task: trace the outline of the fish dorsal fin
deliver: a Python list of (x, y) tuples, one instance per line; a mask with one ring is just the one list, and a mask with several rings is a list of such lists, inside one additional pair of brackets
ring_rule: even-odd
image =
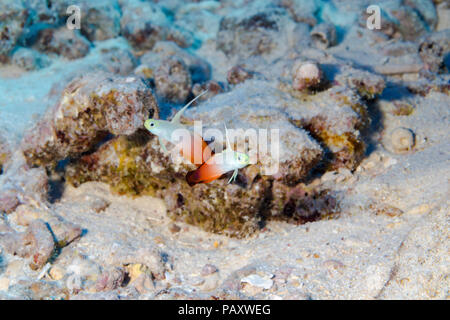
[(199, 98), (208, 92), (208, 90), (206, 90), (200, 94), (184, 106), (181, 110), (177, 112), (171, 121), (173, 123), (180, 123), (180, 120), (181, 116), (186, 109), (194, 102)]
[(226, 138), (226, 150), (230, 149), (231, 150), (232, 150), (231, 145), (229, 140), (227, 128), (225, 123), (224, 123)]

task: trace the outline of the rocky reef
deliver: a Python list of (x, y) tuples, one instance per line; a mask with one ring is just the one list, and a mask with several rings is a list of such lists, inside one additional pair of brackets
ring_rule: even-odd
[(121, 77), (110, 74), (97, 73), (84, 76), (71, 82), (64, 90), (59, 101), (23, 139), (22, 148), (30, 165), (45, 165), (69, 157), (73, 157), (90, 150), (93, 146), (101, 141), (107, 133), (116, 134), (131, 134), (142, 126), (143, 121), (150, 116), (158, 117), (158, 109), (151, 90), (142, 80), (132, 77)]
[[(309, 193), (305, 191), (308, 187), (300, 184), (310, 178), (311, 170), (325, 164), (329, 170), (343, 167), (354, 169), (364, 155), (365, 145), (361, 131), (369, 124), (367, 105), (358, 97), (358, 91), (342, 87), (336, 87), (312, 96), (306, 95), (302, 101), (279, 89), (279, 84), (260, 80), (248, 80), (227, 93), (216, 95), (195, 108), (186, 112), (185, 121), (201, 120), (207, 125), (204, 130), (222, 127), (224, 122), (229, 129), (237, 128), (243, 131), (250, 129), (278, 129), (280, 138), (279, 145), (271, 140), (265, 154), (256, 154), (258, 161), (240, 172), (237, 184), (227, 185), (225, 178), (208, 184), (189, 187), (184, 177), (192, 165), (162, 152), (156, 139), (142, 130), (131, 136), (115, 138), (105, 143), (96, 151), (82, 157), (68, 166), (66, 172), (67, 181), (76, 185), (88, 181), (102, 181), (110, 184), (117, 193), (136, 195), (146, 194), (163, 198), (166, 202), (170, 216), (202, 227), (206, 230), (238, 236), (248, 235), (258, 229), (258, 224), (266, 218), (274, 217), (291, 221), (307, 221), (338, 212), (338, 206), (330, 190), (313, 189)], [(374, 88), (365, 82), (371, 82), (370, 77), (362, 83), (358, 82), (358, 88), (364, 92), (376, 92)], [(274, 175), (265, 175), (275, 163), (280, 166)], [(377, 82), (374, 86), (381, 92), (384, 85)], [(279, 159), (271, 151), (272, 146), (276, 146)], [(245, 94), (249, 99), (240, 99)], [(259, 151), (249, 150), (251, 154)]]
[(182, 29), (178, 29), (171, 24), (169, 18), (163, 11), (161, 7), (153, 3), (136, 0), (125, 0), (120, 2), (122, 10), (122, 16), (120, 21), (121, 27), (121, 32), (126, 39), (136, 48), (142, 50), (152, 49), (156, 42), (162, 40), (170, 40), (182, 47), (189, 47), (191, 43), (189, 35), (185, 34)]
[[(119, 1), (123, 13), (120, 21), (122, 34), (138, 52), (148, 50), (139, 57), (139, 65), (134, 71), (135, 76), (121, 76), (105, 72), (87, 73), (72, 80), (64, 89), (54, 105), (25, 135), (20, 145), (29, 166), (43, 166), (52, 171), (64, 159), (64, 180), (76, 186), (88, 181), (101, 181), (110, 184), (115, 192), (134, 196), (149, 195), (165, 199), (170, 217), (199, 226), (208, 231), (241, 237), (251, 235), (265, 220), (273, 218), (298, 222), (310, 221), (334, 214), (339, 208), (331, 190), (308, 186), (309, 181), (317, 174), (341, 168), (354, 170), (363, 157), (366, 149), (365, 136), (370, 124), (369, 103), (383, 92), (385, 83), (383, 78), (368, 71), (345, 64), (334, 58), (319, 58), (317, 62), (309, 62), (301, 57), (285, 59), (282, 66), (290, 73), (285, 77), (283, 73), (272, 79), (268, 72), (255, 64), (254, 56), (272, 60), (296, 47), (288, 34), (294, 35), (299, 17), (292, 18), (288, 2), (280, 6), (254, 4), (244, 10), (225, 14), (217, 31), (217, 49), (231, 59), (243, 59), (250, 63), (237, 65), (227, 71), (227, 86), (211, 81), (211, 67), (204, 59), (184, 49), (186, 42), (176, 38), (163, 10), (155, 4), (132, 1)], [(245, 136), (245, 130), (279, 130), (280, 142), (270, 141), (266, 153), (245, 149), (258, 160), (241, 171), (235, 184), (228, 185), (224, 179), (190, 188), (183, 177), (192, 166), (176, 157), (164, 154), (157, 145), (157, 140), (141, 128), (145, 119), (159, 116), (158, 101), (180, 105), (203, 88), (212, 90), (200, 105), (187, 111), (184, 121), (190, 123), (195, 120), (202, 120), (206, 129), (221, 128), (224, 123), (230, 128), (243, 130), (247, 148), (253, 138)], [(69, 30), (52, 28), (39, 31), (34, 46), (40, 51), (57, 53), (72, 60), (87, 54), (89, 40), (81, 40), (82, 35)], [(95, 39), (93, 31), (88, 28), (83, 31), (90, 39)], [(94, 29), (105, 33), (100, 20)], [(65, 53), (65, 40), (71, 42), (71, 49)], [(276, 173), (266, 174), (274, 165), (278, 166)], [(115, 33), (115, 22), (107, 26)], [(286, 34), (289, 39), (280, 38), (279, 34)]]

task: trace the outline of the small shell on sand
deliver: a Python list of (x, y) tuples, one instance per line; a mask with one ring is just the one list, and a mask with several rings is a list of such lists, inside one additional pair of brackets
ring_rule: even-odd
[(335, 45), (337, 42), (336, 30), (334, 25), (326, 23), (322, 23), (317, 25), (311, 30), (310, 35), (313, 42), (316, 48), (323, 50)]
[(323, 73), (318, 63), (311, 61), (299, 61), (294, 64), (293, 71), (293, 76), (292, 85), (294, 89), (300, 91), (305, 89), (317, 87), (321, 85), (323, 81)]
[(392, 147), (394, 152), (399, 153), (401, 153), (409, 151), (414, 147), (415, 141), (415, 136), (413, 131), (407, 128), (399, 127), (395, 129), (394, 129), (391, 134), (391, 141)]
[(242, 66), (238, 65), (233, 67), (228, 71), (227, 76), (227, 80), (229, 84), (235, 85), (245, 81), (245, 80), (253, 78), (253, 72), (249, 71)]

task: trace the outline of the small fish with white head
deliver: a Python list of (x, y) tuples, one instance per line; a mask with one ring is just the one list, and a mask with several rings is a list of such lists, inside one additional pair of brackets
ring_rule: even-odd
[(190, 186), (200, 183), (209, 183), (219, 178), (224, 174), (228, 172), (233, 171), (232, 175), (228, 182), (229, 184), (236, 179), (239, 169), (243, 168), (250, 164), (250, 159), (248, 155), (244, 153), (235, 151), (231, 148), (230, 142), (228, 138), (227, 129), (225, 125), (227, 147), (225, 151), (215, 154), (202, 165), (195, 170), (187, 173), (186, 180)]
[(192, 163), (198, 166), (202, 165), (207, 160), (208, 160), (212, 153), (208, 145), (201, 136), (189, 130), (187, 126), (182, 124), (180, 120), (183, 113), (192, 103), (208, 92), (205, 91), (196, 97), (187, 104), (179, 111), (175, 115), (171, 121), (156, 119), (149, 119), (145, 121), (144, 126), (150, 132), (158, 137), (161, 146), (164, 152), (168, 152), (162, 140), (163, 139), (177, 145), (181, 142), (174, 140), (180, 136), (174, 133), (178, 130), (181, 132), (189, 132), (190, 138), (182, 141), (185, 145), (180, 146), (180, 151), (181, 155)]

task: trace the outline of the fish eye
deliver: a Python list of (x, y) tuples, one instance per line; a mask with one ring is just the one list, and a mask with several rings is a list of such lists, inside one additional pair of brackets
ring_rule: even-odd
[(156, 121), (152, 119), (147, 119), (149, 120), (146, 120), (144, 124), (145, 128), (148, 128), (146, 129), (150, 130), (157, 127), (158, 125), (157, 126), (157, 121)]
[(244, 154), (237, 153), (236, 155), (236, 159), (239, 163), (244, 164), (246, 164), (248, 160), (248, 157)]

